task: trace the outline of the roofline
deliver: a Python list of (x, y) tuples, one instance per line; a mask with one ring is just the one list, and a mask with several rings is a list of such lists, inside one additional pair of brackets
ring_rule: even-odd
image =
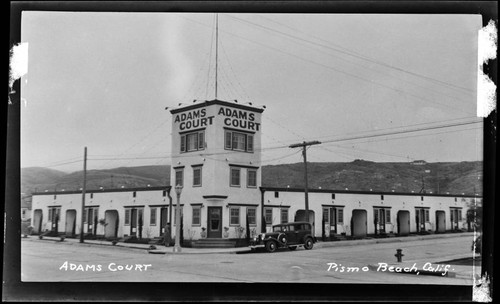
[(185, 107), (170, 110), (171, 114), (174, 114), (186, 111), (195, 109), (212, 105), (219, 105), (228, 106), (236, 108), (242, 109), (259, 113), (263, 113), (264, 109), (256, 108), (250, 106), (234, 103), (232, 103), (225, 101), (215, 99), (213, 100), (207, 101), (190, 105)]
[[(172, 186), (156, 186), (152, 187), (145, 187), (125, 188), (121, 188), (99, 189), (90, 189), (92, 190), (87, 189), (85, 193), (101, 193), (118, 192), (122, 192), (145, 191), (154, 191), (165, 190), (170, 191), (171, 187)], [(44, 195), (65, 194), (76, 194), (84, 192), (81, 190), (72, 190), (70, 191), (57, 191), (37, 192), (33, 192), (32, 195)]]
[[(482, 195), (466, 194), (452, 194), (420, 193), (395, 192), (373, 191), (354, 190), (326, 189), (310, 189), (309, 187), (308, 192), (319, 193), (332, 193), (355, 194), (362, 194), (385, 195), (394, 195), (417, 196), (433, 196), (456, 197), (475, 197), (482, 198)], [(293, 188), (271, 187), (260, 187), (262, 192), (268, 191), (289, 192), (304, 192), (304, 188)]]

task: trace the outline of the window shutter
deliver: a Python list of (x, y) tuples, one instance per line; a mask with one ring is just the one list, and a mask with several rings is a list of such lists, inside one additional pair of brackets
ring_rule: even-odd
[(185, 135), (181, 135), (180, 151), (182, 152), (186, 152), (186, 137)]
[(227, 131), (225, 133), (225, 148), (227, 149), (231, 149), (232, 147), (232, 145), (231, 132)]
[(204, 132), (199, 132), (198, 137), (198, 150), (203, 150), (204, 148), (205, 141), (204, 136)]
[(247, 151), (249, 152), (253, 152), (253, 135), (247, 135)]

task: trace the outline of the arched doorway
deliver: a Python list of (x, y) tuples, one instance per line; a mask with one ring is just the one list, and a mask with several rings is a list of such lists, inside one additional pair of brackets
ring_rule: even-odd
[(397, 219), (398, 235), (409, 235), (410, 231), (410, 215), (409, 211), (405, 210), (397, 212)]
[(42, 231), (43, 212), (41, 209), (36, 209), (35, 211), (34, 209), (33, 224), (33, 233), (38, 234), (40, 234)]
[(439, 210), (437, 211), (436, 212), (436, 233), (444, 233), (446, 230), (446, 220), (445, 211)]
[(119, 218), (118, 211), (116, 210), (106, 210), (105, 213), (105, 222), (106, 224), (104, 228), (104, 234), (105, 238), (114, 238), (118, 237)]
[(75, 235), (76, 225), (76, 210), (72, 209), (66, 211), (66, 215), (65, 234), (68, 236), (73, 236)]
[(362, 209), (355, 209), (357, 210), (353, 210), (352, 214), (351, 223), (351, 235), (357, 237), (366, 237), (367, 233), (367, 211)]

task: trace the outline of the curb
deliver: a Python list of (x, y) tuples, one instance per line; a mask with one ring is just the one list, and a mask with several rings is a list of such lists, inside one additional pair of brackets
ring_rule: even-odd
[[(395, 243), (422, 240), (438, 239), (460, 237), (473, 237), (473, 232), (465, 232), (463, 233), (440, 234), (420, 235), (401, 237), (382, 238), (338, 241), (324, 242), (320, 241), (315, 244), (315, 248), (324, 248), (337, 247), (352, 246), (385, 243)], [(93, 242), (93, 240), (88, 240), (81, 245), (96, 246), (108, 246), (144, 250), (149, 252), (147, 253), (158, 254), (173, 254), (173, 252), (169, 252), (164, 249), (157, 249), (151, 250), (148, 245), (144, 244), (144, 246), (137, 246), (132, 243), (125, 243), (121, 242), (114, 245), (110, 242), (100, 241)], [(174, 253), (177, 254), (205, 254), (224, 253), (235, 254), (252, 252), (249, 248), (243, 247), (237, 247), (233, 250), (229, 251), (221, 251), (214, 248), (214, 251), (206, 252), (201, 251), (197, 252), (186, 252)], [(40, 240), (37, 235), (32, 237), (36, 237), (35, 241), (41, 240), (41, 241), (45, 240), (54, 241), (59, 243), (72, 244), (82, 244), (77, 241), (68, 241), (73, 239), (66, 239), (62, 242), (60, 237), (53, 237), (45, 236)], [(31, 239), (27, 238), (21, 237), (21, 239)]]

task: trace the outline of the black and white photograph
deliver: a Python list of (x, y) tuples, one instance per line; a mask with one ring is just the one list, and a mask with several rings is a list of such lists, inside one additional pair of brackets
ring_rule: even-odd
[[(123, 11), (114, 6), (85, 10), (65, 2), (44, 9), (26, 9), (19, 13), (18, 40), (11, 48), (8, 110), (15, 109), (18, 150), (18, 188), (6, 188), (6, 203), (16, 198), (14, 241), (11, 233), (6, 236), (17, 246), (20, 286), (79, 286), (91, 283), (98, 288), (110, 283), (147, 290), (147, 284), (166, 284), (168, 290), (199, 284), (201, 294), (210, 289), (209, 296), (197, 300), (220, 300), (213, 289), (242, 288), (259, 302), (259, 287), (275, 301), (292, 300), (282, 290), (316, 288), (337, 290), (345, 287), (358, 301), (364, 288), (375, 294), (378, 287), (399, 296), (406, 287), (460, 290), (460, 300), (490, 302), (489, 240), (493, 229), (488, 217), (494, 197), (487, 165), (496, 162), (487, 137), (493, 112), (496, 125), (495, 86), (483, 69), (496, 51), (497, 20), (487, 20), (480, 13), (394, 12), (299, 12), (272, 10), (200, 9), (170, 7), (150, 9), (128, 3)], [(152, 292), (145, 298), (98, 297), (99, 301), (126, 300), (183, 300)], [(59, 294), (55, 287), (37, 299), (90, 300), (87, 296)], [(445, 297), (423, 292), (420, 299), (441, 300)], [(320, 300), (338, 301), (333, 292)], [(7, 150), (16, 145), (8, 135)], [(23, 298), (12, 294), (3, 300)]]

